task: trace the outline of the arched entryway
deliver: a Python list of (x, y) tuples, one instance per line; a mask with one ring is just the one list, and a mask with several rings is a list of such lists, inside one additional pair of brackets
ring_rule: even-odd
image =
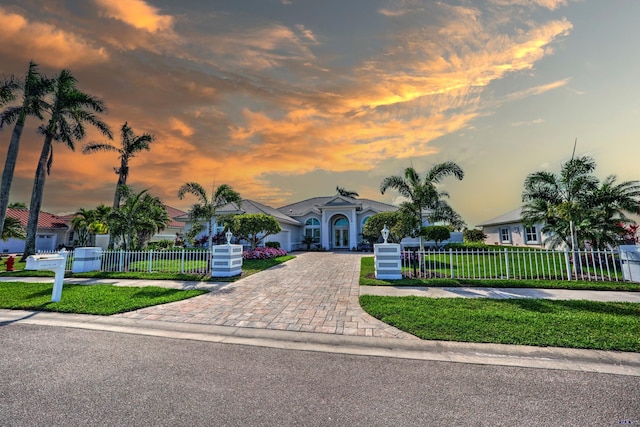
[(333, 249), (350, 249), (350, 227), (349, 220), (344, 216), (340, 215), (333, 218), (331, 222), (332, 226)]

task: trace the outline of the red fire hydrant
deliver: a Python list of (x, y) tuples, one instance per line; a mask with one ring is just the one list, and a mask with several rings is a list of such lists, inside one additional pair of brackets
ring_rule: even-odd
[(15, 257), (13, 256), (9, 256), (5, 262), (6, 270), (7, 271), (14, 271)]

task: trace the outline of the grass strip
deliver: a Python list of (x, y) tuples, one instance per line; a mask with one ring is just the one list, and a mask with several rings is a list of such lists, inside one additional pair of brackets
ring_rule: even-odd
[[(77, 278), (114, 279), (166, 280), (191, 281), (201, 281), (232, 282), (275, 266), (294, 258), (296, 257), (292, 255), (287, 255), (269, 259), (252, 259), (243, 261), (242, 276), (223, 278), (213, 278), (209, 275), (161, 272), (140, 272), (136, 271), (120, 272), (103, 272), (99, 271), (82, 273), (73, 273), (67, 272), (64, 277)], [(0, 277), (54, 277), (54, 273), (49, 271), (25, 270), (17, 270), (13, 272), (0, 272)]]
[(92, 285), (64, 284), (61, 301), (57, 302), (51, 302), (53, 283), (2, 282), (0, 286), (0, 308), (59, 312), (70, 313), (104, 315), (110, 315), (181, 300), (197, 296), (207, 292), (203, 290), (179, 290), (152, 286), (144, 287), (120, 287), (112, 285)]
[(640, 291), (640, 283), (627, 282), (589, 281), (584, 281), (517, 279), (439, 279), (413, 279), (385, 280), (375, 279), (375, 262), (373, 257), (362, 257), (361, 262), (360, 285), (369, 286), (415, 286), (438, 287), (480, 287), (558, 289), (581, 290), (624, 291)]
[(407, 297), (384, 297), (364, 295), (360, 297), (360, 305), (369, 314), (386, 323), (423, 339), (465, 342), (564, 347), (571, 348), (640, 352), (640, 303), (578, 301), (565, 301), (534, 299), (513, 299), (505, 300), (483, 299)]

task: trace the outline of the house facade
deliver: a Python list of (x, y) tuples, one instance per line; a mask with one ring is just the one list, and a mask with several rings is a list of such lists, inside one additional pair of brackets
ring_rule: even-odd
[[(362, 233), (364, 225), (369, 217), (377, 213), (398, 210), (395, 206), (367, 199), (358, 199), (336, 195), (337, 196), (316, 197), (277, 208), (273, 208), (255, 201), (244, 199), (239, 207), (232, 203), (218, 209), (217, 214), (222, 215), (230, 214), (257, 213), (267, 214), (274, 217), (280, 224), (282, 231), (274, 235), (267, 236), (264, 242), (279, 242), (281, 248), (290, 251), (307, 248), (303, 241), (306, 236), (313, 238), (315, 242), (312, 246), (332, 250), (356, 249), (362, 242)], [(185, 234), (191, 227), (191, 221), (187, 214), (174, 218), (185, 223)], [(223, 227), (214, 220), (212, 226), (213, 233), (223, 232)], [(205, 231), (200, 235), (206, 235)]]
[(518, 208), (504, 214), (486, 221), (478, 225), (486, 235), (485, 243), (491, 245), (519, 246), (537, 248), (545, 248), (544, 241), (546, 237), (541, 231), (543, 224), (534, 224), (530, 226), (523, 225), (522, 216), (522, 209)]
[[(61, 217), (45, 212), (41, 211), (38, 220), (38, 227), (36, 237), (36, 251), (55, 251), (60, 245), (64, 245), (68, 238), (69, 233), (71, 229), (67, 222)], [(5, 241), (0, 240), (0, 253), (22, 253), (25, 248), (25, 240), (12, 238)], [(24, 209), (7, 208), (7, 217), (11, 217), (19, 220), (22, 226), (26, 229), (30, 210)]]

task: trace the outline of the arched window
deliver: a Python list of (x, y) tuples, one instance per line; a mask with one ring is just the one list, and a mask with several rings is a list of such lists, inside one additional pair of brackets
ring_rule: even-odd
[(315, 218), (308, 218), (305, 223), (304, 233), (305, 237), (309, 237), (313, 238), (318, 243), (320, 239), (320, 221)]
[(349, 223), (347, 219), (345, 218), (339, 218), (334, 222), (334, 226), (339, 227), (348, 227), (349, 225)]
[(366, 224), (370, 217), (371, 216), (367, 216), (362, 219), (362, 223), (361, 224), (363, 230), (365, 225)]

